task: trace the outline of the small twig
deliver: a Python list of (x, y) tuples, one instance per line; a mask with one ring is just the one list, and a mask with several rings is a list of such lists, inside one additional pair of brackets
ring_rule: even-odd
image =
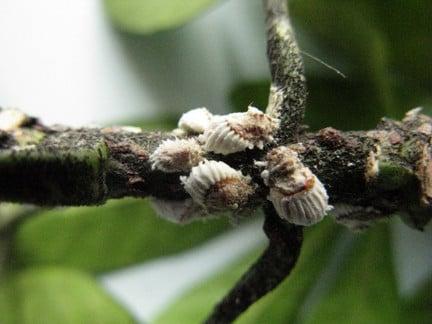
[(231, 323), (250, 306), (262, 297), (275, 288), (288, 276), (295, 265), (299, 255), (303, 238), (303, 234), (302, 227), (289, 224), (280, 219), (271, 204), (267, 203), (264, 208), (266, 216), (264, 226), (264, 230), (269, 240), (269, 245), (257, 261), (251, 266), (234, 287), (215, 308), (205, 323), (212, 324)]
[(287, 0), (263, 0), (266, 15), (267, 35), (267, 53), (271, 71), (272, 85), (270, 91), (269, 105), (266, 111), (281, 120), (279, 133), (276, 139), (281, 143), (285, 143), (293, 140), (297, 136), (299, 128), (303, 120), (306, 104), (307, 90), (302, 56), (296, 41), (294, 34), (288, 15)]

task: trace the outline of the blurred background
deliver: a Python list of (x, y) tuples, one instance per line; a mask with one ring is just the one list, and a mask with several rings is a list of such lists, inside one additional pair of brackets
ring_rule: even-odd
[[(0, 105), (18, 107), (46, 122), (73, 125), (135, 124), (147, 129), (171, 129), (182, 112), (202, 105), (216, 113), (245, 110), (249, 103), (265, 108), (268, 93), (269, 75), (265, 54), (264, 20), (260, 0), (162, 0), (42, 0), (38, 1), (0, 0)], [(0, 246), (7, 262), (0, 279), (0, 323), (111, 323), (198, 323), (254, 259), (265, 244), (259, 212), (251, 221), (235, 226), (222, 219), (179, 227), (157, 218), (146, 201), (126, 199), (98, 207), (45, 210), (0, 203), (0, 224), (12, 224)], [(295, 28), (304, 56), (310, 93), (306, 122), (314, 129), (330, 126), (342, 129), (362, 129), (374, 127), (382, 116), (400, 118), (409, 109), (419, 106), (432, 113), (432, 27), (429, 20), (432, 4), (425, 0), (398, 1), (348, 0), (294, 0), (290, 2)], [(413, 230), (397, 218), (362, 234), (352, 234), (328, 220), (308, 231), (306, 243), (298, 268), (282, 287), (252, 308), (242, 319), (243, 323), (341, 322), (350, 323), (427, 323), (432, 317), (432, 272), (431, 225), (423, 232)], [(313, 59), (312, 55), (341, 71), (346, 78)]]

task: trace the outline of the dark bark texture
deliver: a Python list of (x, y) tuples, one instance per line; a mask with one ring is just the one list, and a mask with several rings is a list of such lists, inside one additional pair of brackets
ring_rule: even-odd
[[(188, 197), (179, 180), (180, 173), (165, 173), (151, 168), (149, 156), (163, 140), (172, 137), (169, 133), (151, 132), (134, 133), (118, 128), (97, 129), (93, 128), (51, 128), (36, 122), (12, 131), (3, 131), (0, 141), (0, 200), (50, 206), (65, 205), (93, 205), (102, 204), (108, 199), (130, 196), (137, 197), (153, 196), (166, 199), (180, 199)], [(431, 217), (432, 119), (413, 110), (401, 121), (383, 119), (376, 129), (368, 131), (342, 132), (328, 127), (315, 133), (299, 133), (299, 142), (287, 145), (298, 151), (301, 159), (325, 185), (332, 204), (343, 203), (373, 207), (384, 215), (399, 212), (413, 225), (421, 229)], [(254, 165), (254, 161), (261, 160), (267, 150), (249, 150), (225, 156), (210, 153), (205, 157), (222, 161), (250, 176), (259, 187), (253, 208), (266, 201), (267, 191), (260, 176), (261, 169)]]

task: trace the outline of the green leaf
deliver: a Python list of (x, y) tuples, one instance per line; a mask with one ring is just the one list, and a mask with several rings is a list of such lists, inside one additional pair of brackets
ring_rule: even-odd
[(158, 318), (153, 322), (156, 324), (190, 324), (201, 323), (210, 312), (216, 303), (222, 298), (241, 276), (252, 262), (258, 257), (260, 251), (255, 251), (242, 258), (239, 262), (206, 281), (182, 296), (176, 301)]
[(388, 116), (386, 111), (378, 105), (376, 97), (371, 94), (373, 90), (370, 83), (364, 80), (351, 79), (347, 80), (341, 78), (326, 76), (315, 76), (308, 79), (310, 94), (308, 101), (308, 108), (306, 114), (306, 124), (314, 130), (329, 126), (342, 130), (350, 130), (374, 128), (381, 117)]
[(238, 320), (238, 324), (271, 323), (275, 324), (282, 323), (292, 323), (297, 319), (302, 306), (306, 298), (319, 279), (319, 275), (323, 270), (329, 259), (334, 252), (337, 239), (340, 237), (341, 227), (334, 224), (330, 221), (327, 221), (319, 225), (306, 234), (304, 245), (302, 248), (301, 255), (296, 266), (290, 276), (284, 281), (280, 287), (260, 300), (243, 315)]
[(1, 202), (0, 205), (0, 231), (3, 230), (3, 227), (7, 226), (13, 222), (13, 221), (18, 219), (24, 216), (29, 215), (33, 212), (34, 212), (34, 208), (28, 206), (15, 203), (7, 203)]
[(14, 239), (14, 257), (15, 263), (21, 266), (28, 266), (44, 264), (59, 264), (95, 272), (110, 270), (164, 255), (172, 254), (192, 247), (226, 229), (229, 225), (226, 218), (194, 223), (183, 226), (171, 223), (156, 216), (146, 201), (138, 199), (111, 200), (105, 206), (56, 209), (41, 213), (37, 216), (32, 217), (19, 228)]
[[(432, 12), (432, 2), (428, 0), (411, 1), (331, 0), (305, 0), (290, 2), (291, 12), (297, 29), (301, 48), (340, 69), (347, 75), (345, 79), (304, 55), (309, 92), (306, 116), (306, 122), (313, 130), (329, 126), (344, 130), (353, 129), (366, 129), (374, 127), (382, 116), (400, 118), (407, 110), (424, 104), (431, 112), (430, 85), (432, 81), (432, 67), (428, 58), (432, 52), (432, 35), (427, 12)], [(251, 102), (261, 108), (265, 108), (267, 103), (269, 80), (239, 83), (231, 92), (230, 97), (235, 109), (244, 111), (246, 106)], [(303, 44), (302, 39), (310, 39), (309, 43)], [(387, 14), (390, 7), (393, 14)], [(311, 42), (314, 48), (308, 48)]]
[(105, 0), (105, 7), (113, 22), (121, 29), (128, 32), (139, 34), (148, 34), (176, 27), (181, 25), (187, 22), (206, 9), (216, 1), (214, 0), (190, 0), (186, 1), (180, 0)]
[[(281, 286), (257, 303), (240, 319), (240, 323), (273, 323), (290, 322), (288, 319), (295, 317), (304, 298), (311, 286), (315, 283), (317, 276), (331, 251), (338, 236), (338, 227), (330, 222), (325, 222), (308, 231), (298, 264), (292, 274)], [(200, 323), (209, 314), (212, 308), (228, 291), (258, 256), (261, 251), (254, 251), (242, 260), (219, 273), (182, 296), (163, 313), (154, 323), (161, 324), (173, 323), (179, 324)], [(325, 244), (317, 244), (317, 242), (325, 242)]]
[(0, 322), (6, 324), (78, 324), (123, 324), (135, 322), (132, 317), (102, 290), (93, 278), (81, 272), (68, 269), (46, 267), (44, 268), (29, 269), (7, 277), (0, 285)]
[(410, 297), (403, 300), (404, 304), (403, 307), (404, 313), (405, 323), (425, 324), (429, 324), (432, 318), (432, 275), (421, 287), (414, 295)]
[(338, 269), (338, 277), (319, 303), (311, 310), (305, 322), (309, 324), (314, 323), (324, 324), (329, 323), (371, 324), (388, 323), (399, 323), (401, 319), (399, 311), (400, 305), (397, 289), (391, 250), (389, 228), (385, 225), (378, 225), (358, 238), (354, 244), (353, 248)]
[[(292, 2), (292, 13), (295, 20), (312, 39), (312, 43), (326, 54), (322, 58), (337, 67), (342, 65), (342, 70), (348, 75), (344, 83), (356, 93), (355, 84), (366, 84), (368, 89), (367, 98), (369, 105), (353, 111), (349, 101), (344, 108), (353, 112), (360, 118), (366, 114), (379, 118), (383, 113), (388, 117), (401, 117), (404, 112), (411, 108), (425, 103), (430, 94), (430, 89), (427, 85), (432, 84), (432, 68), (428, 61), (432, 50), (432, 34), (430, 30), (430, 19), (427, 13), (432, 11), (432, 2), (428, 0), (408, 1), (335, 0), (306, 0)], [(339, 96), (339, 88), (335, 87), (328, 93), (329, 97)], [(334, 114), (330, 108), (327, 113)]]
[(246, 111), (248, 106), (251, 105), (261, 109), (261, 110), (265, 110), (268, 100), (270, 84), (270, 80), (262, 80), (260, 81), (252, 81), (240, 83), (235, 86), (232, 90), (229, 95), (232, 106), (234, 111), (239, 111), (241, 112)]

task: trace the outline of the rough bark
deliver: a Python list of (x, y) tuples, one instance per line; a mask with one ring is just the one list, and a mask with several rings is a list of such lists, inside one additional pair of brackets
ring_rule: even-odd
[[(0, 200), (43, 205), (90, 205), (101, 204), (110, 198), (153, 196), (166, 199), (180, 199), (188, 196), (179, 181), (180, 173), (165, 173), (151, 168), (149, 156), (163, 140), (170, 137), (169, 133), (151, 132), (134, 133), (120, 128), (97, 129), (93, 128), (50, 128), (36, 122), (12, 131), (2, 131), (0, 139)], [(401, 122), (383, 119), (376, 129), (368, 131), (342, 132), (328, 127), (315, 133), (300, 134), (298, 143), (290, 145), (293, 149), (298, 150), (301, 159), (325, 185), (332, 204), (343, 203), (373, 207), (386, 215), (401, 211), (407, 217), (409, 222), (420, 228), (430, 219), (431, 212), (432, 118), (413, 111)], [(262, 158), (266, 150), (248, 150), (225, 156), (208, 153), (207, 158), (221, 160), (246, 174), (250, 175), (259, 188), (254, 205), (266, 202), (267, 191), (260, 176), (260, 170), (253, 162)]]
[(267, 108), (267, 112), (281, 120), (281, 127), (275, 139), (280, 143), (285, 143), (289, 141), (295, 141), (304, 116), (306, 104), (307, 93), (303, 62), (300, 50), (297, 44), (291, 24), (289, 20), (287, 1), (273, 0), (264, 0), (263, 2), (266, 15), (267, 41), (267, 54), (270, 68), (272, 83), (270, 90), (269, 103)]

